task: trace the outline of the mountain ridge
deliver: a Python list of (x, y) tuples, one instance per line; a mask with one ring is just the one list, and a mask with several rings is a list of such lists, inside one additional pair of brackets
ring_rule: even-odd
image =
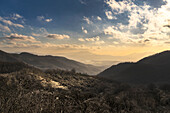
[(137, 83), (141, 84), (146, 83), (169, 83), (170, 81), (170, 69), (169, 71), (170, 63), (170, 51), (163, 51), (163, 52), (152, 55), (144, 58), (136, 62), (128, 63), (121, 63), (117, 65), (114, 65), (109, 68), (98, 74), (98, 76), (103, 77), (109, 79), (115, 80), (123, 82), (132, 83)]
[(103, 67), (94, 66), (89, 64), (84, 64), (80, 62), (69, 59), (64, 57), (56, 56), (47, 55), (45, 56), (41, 56), (26, 52), (23, 52), (19, 54), (15, 53), (7, 53), (1, 50), (0, 53), (0, 61), (9, 62), (23, 62), (30, 65), (43, 70), (50, 69), (55, 69), (70, 70), (75, 69), (77, 72), (86, 73), (90, 75), (95, 75), (103, 70)]

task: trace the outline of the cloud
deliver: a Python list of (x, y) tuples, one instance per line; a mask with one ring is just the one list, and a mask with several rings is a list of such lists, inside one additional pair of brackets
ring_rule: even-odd
[(24, 26), (20, 24), (13, 23), (12, 21), (4, 19), (4, 18), (0, 16), (0, 21), (3, 22), (3, 23), (8, 25), (11, 26), (17, 27), (24, 28)]
[(90, 42), (99, 41), (100, 39), (100, 37), (98, 36), (90, 38), (85, 38), (85, 40)]
[(170, 25), (164, 25), (164, 27), (166, 27), (170, 28)]
[(33, 33), (31, 33), (32, 36), (39, 37), (43, 37), (48, 35), (49, 34), (47, 30), (46, 29), (42, 27), (42, 28), (37, 29), (35, 32), (35, 29)]
[(99, 36), (95, 36), (97, 37), (87, 38), (84, 39), (82, 38), (77, 39), (82, 42), (94, 42), (91, 44), (101, 45), (99, 44), (104, 44), (105, 43), (102, 39), (101, 41)]
[(40, 21), (44, 20), (46, 18), (43, 16), (37, 16), (37, 19)]
[(115, 38), (113, 37), (108, 37), (107, 39), (111, 40)]
[[(57, 49), (55, 48), (63, 49), (61, 48), (66, 49), (72, 49), (85, 48), (87, 48), (81, 45), (67, 44), (55, 44), (47, 43), (49, 42), (43, 43), (41, 42), (36, 40), (34, 37), (30, 36), (28, 36), (14, 33), (16, 34), (13, 34), (12, 32), (12, 34), (4, 36), (5, 37), (2, 37), (1, 45), (4, 47), (13, 48), (25, 48), (29, 49), (32, 48), (50, 48)], [(53, 38), (57, 39), (55, 38), (60, 39), (67, 38), (70, 36), (66, 35), (50, 34), (49, 33), (48, 38)]]
[(50, 39), (59, 39), (60, 40), (65, 39), (69, 39), (71, 37), (69, 35), (61, 34), (48, 34), (46, 37)]
[(0, 24), (0, 32), (11, 32), (11, 31), (8, 26), (3, 26), (5, 25)]
[(135, 44), (141, 39), (139, 38), (143, 36), (139, 35), (136, 35), (129, 32), (130, 31), (125, 32), (121, 32), (117, 27), (113, 26), (109, 26), (108, 28), (104, 29), (104, 32), (105, 34), (111, 36), (107, 38), (110, 39), (114, 39), (118, 41), (118, 44), (120, 42), (126, 44), (133, 44), (134, 43)]
[(37, 36), (35, 37), (43, 36), (40, 34), (32, 33), (32, 36)]
[(25, 50), (25, 49), (29, 49), (43, 47), (43, 43), (42, 43), (34, 38), (35, 37), (20, 34), (14, 33), (12, 33), (12, 34), (4, 36), (5, 37), (1, 37), (2, 41), (1, 42), (1, 47), (4, 48), (14, 49), (18, 48), (17, 49), (19, 48)]
[(166, 27), (170, 28), (170, 19), (167, 20), (167, 25), (164, 25), (164, 27)]
[(128, 40), (133, 37), (134, 37), (133, 34), (126, 32), (122, 32), (117, 29), (117, 27), (113, 26), (109, 26), (108, 28), (104, 29), (104, 32), (105, 34), (111, 36), (107, 38), (110, 39), (117, 39), (122, 42), (124, 43), (128, 43), (129, 41)]
[(103, 30), (106, 35), (110, 35), (108, 36), (113, 38), (111, 39), (116, 39), (123, 43), (128, 44), (150, 44), (154, 45), (163, 44), (165, 41), (170, 40), (169, 37), (170, 31), (168, 28), (163, 26), (169, 25), (168, 21), (170, 18), (170, 9), (170, 1), (168, 0), (166, 0), (165, 4), (162, 5), (158, 8), (154, 8), (151, 6), (143, 2), (143, 5), (138, 5), (133, 2), (135, 1), (127, 0), (118, 1), (112, 0), (107, 0), (105, 1), (111, 9), (111, 11), (107, 11), (105, 12), (108, 18), (112, 19), (112, 15), (120, 15), (124, 13), (126, 13), (126, 14), (128, 18), (122, 20), (124, 21), (128, 20), (127, 22), (128, 24), (119, 23), (115, 23), (112, 25), (107, 27)]
[(29, 43), (18, 43), (13, 41), (9, 41), (7, 42), (2, 44), (2, 48), (4, 47), (7, 48), (14, 49), (18, 48), (16, 49), (21, 48), (24, 50), (27, 49), (38, 48), (43, 47), (39, 44), (35, 44), (33, 43), (27, 44)]
[(82, 42), (86, 41), (82, 38), (77, 39)]
[(86, 4), (85, 0), (79, 0), (80, 3), (86, 5)]
[(20, 42), (26, 42), (37, 43), (38, 42), (34, 37), (30, 36), (23, 35), (15, 33), (12, 33), (12, 34), (4, 36), (3, 39), (6, 40), (7, 38), (7, 41), (11, 41)]
[(102, 21), (102, 18), (99, 16), (97, 16), (97, 20)]
[(37, 16), (37, 20), (45, 22), (50, 22), (54, 19), (48, 18), (43, 17), (45, 16)]
[(135, 5), (134, 6), (136, 5), (130, 0), (125, 0), (117, 2), (116, 0), (106, 0), (106, 2), (105, 0), (106, 4), (108, 4), (114, 13), (115, 11), (115, 15), (117, 13), (122, 13), (126, 10), (131, 10), (131, 6)]
[(47, 30), (45, 30), (47, 29), (43, 27), (39, 29), (39, 32), (42, 34), (49, 34)]
[(84, 16), (83, 19), (83, 20), (87, 22), (87, 24), (93, 24), (93, 23), (89, 18)]
[(117, 17), (115, 15), (114, 17), (111, 11), (106, 11), (105, 13), (107, 17), (107, 18), (111, 20), (112, 19), (117, 19)]
[(5, 48), (9, 48), (10, 50), (14, 49), (14, 51), (17, 47), (17, 49), (26, 50), (35, 51), (33, 50), (47, 51), (45, 52), (50, 51), (48, 52), (53, 51), (55, 54), (56, 52), (65, 53), (85, 50), (94, 50), (99, 48), (95, 46), (90, 46), (90, 47), (85, 45), (75, 44), (57, 44), (47, 43), (49, 42), (45, 43), (19, 43), (12, 41), (11, 42), (9, 41), (7, 42), (0, 42), (0, 47), (3, 48), (3, 47)]
[(17, 20), (23, 18), (22, 16), (16, 13), (15, 12), (12, 16), (12, 19)]
[(49, 22), (53, 21), (51, 20), (53, 19), (47, 19), (44, 21)]
[(90, 48), (84, 45), (70, 44), (61, 44), (55, 45), (57, 44), (51, 44), (50, 43), (46, 44), (47, 47), (51, 47), (63, 49), (79, 49), (77, 50), (82, 49), (87, 49)]
[(82, 31), (86, 34), (89, 32), (83, 27), (82, 26)]

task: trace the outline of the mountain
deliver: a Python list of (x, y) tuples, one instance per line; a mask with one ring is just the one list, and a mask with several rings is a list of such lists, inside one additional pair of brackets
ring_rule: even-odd
[(7, 62), (18, 62), (20, 61), (11, 55), (5, 52), (0, 50), (0, 61)]
[(146, 83), (169, 83), (170, 81), (170, 68), (169, 70), (170, 64), (170, 51), (165, 51), (160, 53), (159, 53), (142, 59), (137, 62), (133, 63), (121, 63), (117, 65), (114, 65), (109, 68), (98, 74), (98, 76), (114, 80), (123, 82), (132, 83), (137, 83), (141, 84)]
[(169, 65), (170, 63), (170, 51), (163, 51), (165, 52), (158, 53), (154, 55), (146, 57), (138, 61), (138, 63), (148, 64), (157, 65)]
[(77, 72), (86, 73), (90, 75), (95, 75), (103, 70), (103, 67), (95, 66), (87, 64), (85, 64), (72, 60), (65, 58), (66, 57), (53, 56), (47, 55), (49, 56), (40, 56), (25, 52), (18, 54), (12, 54), (1, 51), (0, 52), (0, 61), (7, 62), (23, 62), (25, 63), (33, 66), (43, 70), (50, 69), (57, 69), (70, 70), (75, 69)]
[(7, 73), (9, 73), (19, 71), (25, 68), (32, 68), (32, 67), (27, 65), (27, 64), (20, 62), (1, 62), (0, 60), (0, 74)]
[(95, 76), (89, 76), (84, 74), (76, 73), (72, 71), (56, 70), (49, 70), (43, 71), (27, 65), (23, 63), (11, 62), (2, 62), (0, 65), (0, 113), (25, 113), (26, 111), (32, 113), (169, 113), (170, 109), (170, 85), (160, 85), (162, 86), (148, 85), (147, 87), (135, 86), (131, 86), (127, 84), (112, 81)]

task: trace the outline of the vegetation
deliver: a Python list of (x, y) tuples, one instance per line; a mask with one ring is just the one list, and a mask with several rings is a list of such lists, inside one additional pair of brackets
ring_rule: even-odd
[(16, 71), (18, 71), (24, 68), (28, 68), (29, 66), (23, 63), (17, 62), (9, 62), (11, 63), (7, 62), (0, 62), (0, 71), (1, 75), (3, 73), (8, 73)]
[[(48, 70), (44, 72), (32, 67), (27, 67), (23, 68), (17, 68), (17, 71), (12, 70), (14, 69), (9, 67), (7, 71), (0, 70), (4, 73), (0, 75), (0, 112), (5, 113), (9, 112), (20, 113), (28, 112), (33, 113), (47, 112), (50, 113), (127, 113), (147, 113), (145, 112), (154, 113), (168, 113), (170, 110), (170, 85), (167, 84), (159, 86), (152, 84), (145, 86), (130, 86), (130, 85), (104, 79), (99, 77), (89, 76), (85, 74), (76, 73), (75, 69), (71, 71), (55, 70)], [(22, 67), (19, 63), (14, 67)], [(5, 62), (3, 65), (5, 69)], [(8, 62), (6, 65), (8, 67)]]

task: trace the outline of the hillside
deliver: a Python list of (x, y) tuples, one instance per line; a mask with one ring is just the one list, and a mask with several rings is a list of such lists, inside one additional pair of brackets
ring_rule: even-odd
[(107, 69), (99, 74), (98, 75), (98, 76), (115, 80), (123, 82), (132, 83), (141, 83), (139, 84), (148, 83), (170, 83), (170, 69), (169, 71), (170, 63), (170, 51), (165, 51), (161, 53), (160, 53), (144, 58), (139, 61), (135, 63), (123, 63), (116, 65), (113, 66)]
[(50, 69), (55, 69), (70, 70), (75, 69), (77, 72), (86, 73), (90, 75), (95, 75), (100, 72), (104, 70), (103, 67), (99, 67), (91, 65), (85, 64), (72, 60), (68, 59), (64, 57), (54, 56), (40, 56), (29, 53), (24, 52), (19, 54), (12, 54), (1, 51), (0, 52), (0, 61), (7, 62), (23, 62), (27, 64), (31, 65), (43, 70)]
[(154, 55), (146, 57), (147, 58), (144, 58), (137, 62), (138, 63), (146, 64), (155, 65), (169, 65), (170, 63), (170, 51), (163, 51), (165, 52), (158, 53)]
[[(45, 72), (32, 67), (26, 67), (15, 71), (8, 67), (8, 72), (0, 74), (0, 112), (4, 113), (11, 112), (15, 113), (22, 112), (28, 112), (35, 113), (39, 112), (62, 113), (126, 113), (144, 113), (148, 112), (152, 113), (161, 112), (168, 113), (170, 110), (170, 92), (169, 85), (156, 86), (151, 84), (146, 87), (133, 87), (127, 84), (124, 84), (108, 80), (98, 77), (85, 75), (71, 71), (55, 70), (48, 70)], [(10, 63), (3, 63), (4, 69), (9, 66)], [(23, 64), (16, 64), (17, 67), (22, 67)]]
[(0, 61), (5, 62), (18, 62), (20, 61), (11, 55), (5, 52), (0, 50)]

